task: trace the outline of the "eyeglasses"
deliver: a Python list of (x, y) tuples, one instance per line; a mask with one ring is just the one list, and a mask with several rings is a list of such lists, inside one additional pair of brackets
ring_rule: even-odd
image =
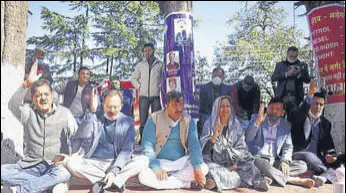
[(322, 103), (315, 102), (314, 104), (313, 102), (314, 105), (323, 107), (325, 105)]

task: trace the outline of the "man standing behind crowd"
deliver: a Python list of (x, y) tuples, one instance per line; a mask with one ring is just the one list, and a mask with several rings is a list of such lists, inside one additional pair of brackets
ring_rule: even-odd
[(63, 106), (64, 106), (70, 109), (78, 124), (79, 125), (83, 119), (84, 115), (89, 111), (95, 112), (96, 109), (90, 107), (97, 107), (97, 105), (91, 105), (91, 103), (96, 102), (95, 100), (94, 90), (91, 85), (90, 80), (90, 70), (86, 67), (81, 67), (78, 72), (78, 80), (71, 80), (64, 83), (55, 87), (55, 91), (59, 94), (64, 96)]
[(144, 54), (145, 56), (142, 61), (138, 63), (133, 74), (131, 78), (131, 82), (134, 87), (139, 90), (139, 103), (140, 125), (140, 135), (142, 139), (142, 137), (144, 126), (147, 120), (149, 111), (149, 106), (151, 106), (151, 113), (161, 110), (160, 93), (162, 73), (162, 62), (158, 58), (154, 56), (155, 50), (153, 43), (146, 43), (144, 46)]
[(223, 82), (225, 74), (224, 70), (220, 67), (217, 67), (213, 69), (212, 74), (212, 81), (202, 86), (200, 90), (200, 98), (199, 96), (200, 102), (199, 114), (198, 131), (198, 136), (200, 136), (203, 129), (204, 123), (210, 116), (212, 111), (212, 107), (214, 102), (218, 97), (223, 96), (231, 96), (231, 86), (224, 84)]
[(310, 77), (308, 72), (308, 68), (307, 64), (298, 60), (298, 49), (293, 46), (288, 48), (287, 53), (287, 59), (278, 63), (275, 68), (274, 72), (271, 78), (273, 82), (274, 81), (278, 81), (278, 83), (275, 92), (275, 97), (277, 97), (284, 101), (288, 117), (290, 116), (291, 112), (296, 111), (304, 97), (303, 82), (308, 83), (310, 82)]
[(248, 75), (242, 80), (232, 86), (232, 103), (234, 106), (236, 113), (236, 115), (242, 126), (244, 130), (245, 129), (247, 128), (249, 124), (249, 120), (251, 119), (251, 115), (257, 113), (259, 109), (260, 103), (260, 90), (258, 85), (255, 81), (253, 77)]

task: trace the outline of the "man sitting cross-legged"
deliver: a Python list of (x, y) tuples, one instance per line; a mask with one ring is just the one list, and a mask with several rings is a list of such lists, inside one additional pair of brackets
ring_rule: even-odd
[[(38, 80), (42, 74), (37, 75), (38, 62), (36, 61), (32, 66), (29, 74), (27, 78), (21, 86), (11, 98), (8, 104), (9, 108), (18, 120), (23, 124), (24, 138), (24, 158), (15, 164), (9, 164), (1, 165), (1, 182), (8, 185), (16, 186), (17, 191), (21, 193), (38, 192), (49, 190), (54, 186), (53, 192), (62, 193), (67, 192), (68, 189), (65, 183), (69, 180), (71, 176), (68, 170), (64, 167), (69, 157), (70, 152), (68, 146), (68, 141), (75, 133), (77, 129), (77, 125), (71, 112), (66, 108), (60, 105), (53, 103), (52, 87), (46, 79)], [(25, 97), (30, 88), (31, 86), (32, 105), (27, 103), (22, 104)], [(59, 184), (59, 186), (54, 185)]]
[(136, 175), (144, 168), (148, 167), (149, 161), (145, 156), (140, 156), (136, 157), (131, 160), (135, 136), (134, 123), (132, 118), (120, 112), (123, 104), (123, 98), (119, 91), (111, 91), (106, 94), (102, 105), (103, 109), (103, 112), (98, 112), (98, 115), (93, 124), (94, 131), (90, 149), (83, 158), (78, 156), (72, 157), (67, 166), (71, 173), (77, 177), (87, 179), (94, 184), (92, 190), (93, 193), (100, 192), (113, 186), (122, 192), (124, 189), (124, 185), (128, 178)]
[(166, 108), (151, 115), (144, 128), (142, 147), (143, 153), (150, 159), (150, 167), (142, 171), (139, 175), (139, 181), (144, 185), (158, 189), (198, 188), (203, 187), (206, 181), (205, 176), (208, 172), (207, 166), (203, 163), (201, 147), (197, 135), (197, 129), (195, 123), (187, 114), (183, 113), (184, 106), (184, 102), (182, 94), (176, 91), (171, 91), (167, 93)]
[(316, 174), (312, 177), (315, 181), (315, 186), (321, 186), (328, 181), (334, 182), (336, 178), (335, 169), (341, 165), (344, 161), (344, 157), (340, 154), (336, 153), (331, 133), (331, 122), (322, 115), (325, 103), (326, 102), (324, 94), (320, 92), (316, 92), (317, 88), (317, 83), (314, 79), (310, 84), (309, 92), (305, 100), (296, 113), (297, 114), (292, 115), (292, 138), (294, 147), (293, 160), (302, 160), (306, 162), (309, 170), (313, 171)]
[(267, 114), (264, 113), (264, 104), (261, 104), (258, 115), (254, 115), (249, 126), (246, 131), (246, 139), (250, 152), (256, 157), (255, 164), (257, 168), (261, 171), (261, 173), (270, 178), (283, 187), (288, 183), (305, 186), (310, 188), (314, 186), (314, 181), (310, 179), (306, 179), (294, 177), (303, 173), (308, 169), (304, 161), (292, 161), (293, 147), (291, 137), (291, 125), (284, 119), (280, 117), (283, 115), (283, 101), (277, 98), (273, 98), (269, 103)]

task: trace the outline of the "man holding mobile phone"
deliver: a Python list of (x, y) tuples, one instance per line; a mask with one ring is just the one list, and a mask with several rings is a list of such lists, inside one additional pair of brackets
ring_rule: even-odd
[(292, 112), (296, 111), (304, 97), (303, 83), (310, 83), (310, 77), (308, 71), (308, 67), (306, 63), (302, 62), (298, 59), (298, 48), (293, 46), (288, 48), (287, 53), (287, 59), (278, 63), (275, 68), (274, 72), (271, 78), (273, 82), (274, 81), (278, 81), (277, 86), (275, 90), (275, 97), (277, 97), (284, 101), (284, 104), (286, 108), (287, 115), (288, 120), (290, 120), (289, 116)]

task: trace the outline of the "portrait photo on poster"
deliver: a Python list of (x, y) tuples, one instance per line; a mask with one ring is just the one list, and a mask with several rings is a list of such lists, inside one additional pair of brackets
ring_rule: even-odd
[(337, 85), (336, 83), (334, 87), (336, 88), (335, 93), (335, 95), (343, 95), (344, 93), (344, 84), (342, 83), (338, 83)]
[(179, 56), (179, 51), (170, 51), (172, 52), (168, 52), (166, 56), (166, 70), (169, 71), (176, 71), (180, 69)]
[(181, 81), (179, 76), (174, 76), (176, 77), (169, 77), (166, 79), (167, 87), (167, 93), (173, 90), (181, 92)]
[(334, 84), (331, 84), (327, 86), (328, 88), (327, 92), (328, 96), (333, 96), (334, 94)]
[(183, 18), (181, 19), (174, 19), (174, 27), (175, 41), (179, 43), (180, 42), (188, 41), (192, 41), (192, 37), (191, 28), (192, 30), (191, 20), (189, 19)]

